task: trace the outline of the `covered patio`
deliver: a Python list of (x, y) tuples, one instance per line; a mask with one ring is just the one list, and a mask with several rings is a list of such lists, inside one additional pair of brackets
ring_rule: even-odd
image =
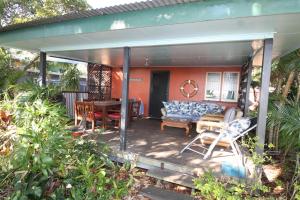
[[(170, 127), (167, 128), (163, 131), (160, 130), (160, 120), (150, 119), (143, 119), (139, 120), (133, 121), (127, 130), (127, 150), (128, 154), (123, 155), (124, 157), (128, 156), (132, 158), (132, 162), (138, 165), (142, 165), (141, 161), (143, 161), (144, 167), (150, 169), (154, 167), (161, 167), (162, 164), (167, 169), (180, 172), (191, 175), (201, 174), (206, 171), (212, 171), (217, 174), (221, 172), (221, 164), (225, 162), (234, 164), (238, 164), (237, 160), (231, 152), (223, 148), (217, 148), (211, 157), (211, 159), (205, 160), (200, 156), (190, 151), (187, 151), (181, 154), (179, 153), (185, 145), (187, 145), (190, 140), (197, 135), (194, 126), (189, 137), (185, 136), (184, 130)], [(99, 136), (99, 141), (108, 144), (113, 149), (116, 154), (120, 156), (119, 145), (120, 138), (118, 130), (114, 129), (108, 129)]]
[[(179, 75), (183, 80), (176, 81), (168, 87), (167, 100), (178, 100), (177, 96), (172, 92), (180, 90), (179, 86), (182, 81), (199, 78), (199, 96), (195, 96), (194, 99), (181, 97), (179, 100), (192, 101), (205, 101), (205, 75), (209, 72), (237, 72), (241, 74), (239, 81), (239, 97), (230, 102), (222, 101), (221, 96), (211, 102), (231, 107), (240, 106), (246, 116), (248, 112), (252, 66), (262, 66), (260, 94), (261, 92), (258, 116), (258, 125), (256, 131), (260, 144), (265, 145), (265, 135), (271, 65), (272, 59), (285, 54), (299, 47), (300, 35), (300, 28), (295, 20), (300, 17), (296, 10), (298, 1), (292, 0), (288, 3), (274, 0), (258, 3), (253, 0), (236, 4), (230, 1), (221, 4), (217, 1), (190, 1), (183, 3), (178, 2), (166, 3), (160, 0), (158, 6), (151, 3), (142, 3), (123, 5), (80, 13), (7, 27), (0, 29), (0, 45), (3, 46), (40, 52), (40, 80), (42, 85), (46, 85), (46, 63), (47, 55), (62, 58), (86, 62), (90, 65), (98, 64), (100, 68), (109, 67), (112, 73), (118, 76), (112, 77), (110, 98), (121, 98), (121, 118), (119, 131), (106, 130), (100, 138), (121, 154), (137, 154), (150, 159), (147, 164), (152, 161), (154, 167), (161, 167), (163, 162), (166, 166), (178, 166), (177, 170), (183, 172), (198, 173), (202, 170), (213, 169), (219, 172), (221, 163), (225, 161), (234, 162), (233, 156), (229, 155), (226, 151), (215, 151), (211, 159), (205, 161), (195, 154), (188, 152), (181, 155), (177, 154), (192, 137), (184, 137), (182, 129), (172, 128), (167, 128), (165, 132), (160, 131), (159, 121), (147, 120), (135, 121), (127, 128), (128, 102), (130, 98), (143, 99), (145, 117), (151, 117), (149, 101), (150, 96), (150, 72), (157, 71), (168, 71), (172, 73), (177, 70)], [(258, 148), (258, 152), (262, 153), (264, 148)], [(195, 137), (196, 132), (192, 131), (191, 135)], [(98, 92), (103, 93), (100, 86)], [(156, 110), (161, 111), (159, 105)]]

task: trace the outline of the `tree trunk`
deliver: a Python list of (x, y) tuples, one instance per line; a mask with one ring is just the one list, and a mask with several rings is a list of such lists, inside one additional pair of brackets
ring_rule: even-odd
[[(296, 74), (295, 70), (292, 70), (289, 75), (288, 78), (288, 79), (285, 86), (283, 90), (282, 97), (283, 97), (281, 101), (280, 102), (280, 106), (282, 106), (284, 105), (286, 100), (291, 87)], [(273, 135), (274, 138), (275, 136), (275, 150), (278, 150), (280, 129), (280, 124), (278, 124), (275, 128)]]
[(31, 68), (32, 65), (39, 59), (39, 55), (37, 56), (28, 64), (24, 67), (23, 71), (27, 71), (30, 67)]
[(278, 78), (277, 81), (278, 79), (278, 83), (276, 89), (276, 94), (279, 95), (281, 91), (283, 80), (282, 78)]
[(296, 74), (295, 70), (292, 70), (290, 73), (284, 89), (283, 92), (283, 94), (282, 95), (284, 99), (286, 99), (290, 90), (292, 84)]
[(298, 73), (297, 79), (298, 87), (297, 91), (296, 102), (298, 103), (300, 99), (300, 82), (299, 78), (300, 80), (299, 75)]
[(274, 123), (271, 123), (270, 127), (269, 127), (268, 142), (269, 143), (273, 144), (274, 145), (275, 144), (274, 139)]

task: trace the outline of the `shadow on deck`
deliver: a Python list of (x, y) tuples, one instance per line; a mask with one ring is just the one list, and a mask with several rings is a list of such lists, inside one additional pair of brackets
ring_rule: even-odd
[(140, 166), (146, 166), (161, 167), (162, 163), (166, 169), (172, 170), (192, 175), (199, 175), (206, 171), (211, 171), (215, 173), (220, 173), (222, 161), (233, 164), (238, 162), (231, 152), (225, 149), (216, 149), (210, 159), (204, 160), (202, 156), (190, 151), (185, 151), (184, 153), (180, 154), (181, 149), (194, 137), (198, 134), (193, 128), (189, 137), (185, 136), (184, 129), (166, 127), (164, 131), (160, 131), (160, 120), (154, 120), (146, 119), (144, 120), (137, 120), (131, 123), (132, 124), (128, 127), (127, 136), (127, 150), (124, 152), (119, 151), (119, 139), (120, 139), (118, 130), (107, 130), (101, 134), (100, 139), (101, 140), (109, 145), (114, 151), (117, 157), (129, 160), (136, 160)]

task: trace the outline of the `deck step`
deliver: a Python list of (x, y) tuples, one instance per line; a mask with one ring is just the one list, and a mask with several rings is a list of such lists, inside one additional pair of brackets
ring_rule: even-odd
[(166, 169), (154, 168), (153, 169), (149, 169), (146, 174), (148, 176), (161, 180), (184, 186), (190, 188), (195, 188), (194, 183), (193, 185), (193, 180), (195, 177), (188, 174), (182, 173), (175, 171), (170, 170)]
[(194, 174), (200, 175), (204, 173), (205, 172), (204, 167), (194, 168), (188, 166), (182, 165), (177, 164), (169, 162), (156, 159), (150, 158), (133, 153), (127, 152), (123, 152), (116, 150), (114, 150), (112, 154), (109, 157), (113, 160), (120, 162), (125, 162), (125, 160), (135, 163), (137, 167), (140, 167), (145, 169), (160, 168), (163, 163), (165, 169), (167, 169), (178, 172), (191, 175), (196, 175)]
[(147, 188), (143, 188), (140, 192), (140, 194), (144, 196), (153, 200), (192, 200), (195, 199), (191, 197), (191, 196), (183, 194), (168, 190), (166, 190), (154, 187), (155, 186), (148, 186)]

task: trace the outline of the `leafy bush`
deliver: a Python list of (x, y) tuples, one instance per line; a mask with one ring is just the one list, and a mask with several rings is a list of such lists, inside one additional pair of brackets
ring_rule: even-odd
[[(221, 200), (226, 199), (230, 200), (230, 199), (234, 200), (241, 199), (241, 192), (244, 189), (240, 188), (236, 187), (236, 188), (231, 187), (228, 189), (224, 183), (220, 182), (214, 177), (212, 173), (205, 173), (202, 177), (194, 180), (194, 183), (196, 187), (196, 189), (200, 191), (201, 192), (196, 192), (195, 195), (200, 195), (206, 199), (212, 199)], [(236, 190), (236, 192), (233, 191)]]
[[(210, 172), (205, 173), (202, 177), (195, 179), (194, 182), (196, 189), (200, 191), (194, 194), (199, 195), (207, 199), (212, 199), (221, 200), (226, 199), (230, 200), (249, 199), (255, 199), (258, 195), (257, 199), (269, 199), (261, 196), (268, 193), (270, 189), (269, 187), (265, 185), (260, 181), (261, 177), (261, 167), (264, 163), (268, 162), (272, 162), (271, 157), (267, 156), (265, 153), (261, 154), (257, 153), (256, 149), (258, 145), (258, 138), (256, 137), (253, 138), (249, 137), (242, 141), (242, 146), (247, 148), (248, 152), (246, 156), (248, 159), (252, 161), (255, 166), (255, 170), (253, 179), (249, 180), (242, 180), (238, 182), (234, 179), (230, 179), (222, 180), (217, 178)], [(269, 146), (271, 149), (272, 145)]]
[(39, 86), (38, 84), (31, 80), (28, 80), (22, 84), (15, 87), (16, 92), (19, 97), (20, 100), (32, 102), (39, 99), (42, 100), (47, 100), (51, 102), (58, 102), (62, 99), (59, 99), (59, 96), (61, 96), (61, 92), (58, 86), (52, 85), (51, 84), (46, 86)]
[(78, 69), (76, 65), (71, 65), (67, 67), (67, 68), (64, 72), (61, 81), (61, 88), (64, 90), (77, 91), (79, 89), (80, 77), (81, 72)]
[(39, 199), (119, 199), (127, 193), (132, 183), (132, 179), (129, 173), (130, 167), (119, 166), (111, 162), (106, 155), (106, 147), (96, 141), (91, 141), (80, 139), (73, 139), (70, 134), (66, 129), (67, 118), (65, 116), (65, 110), (61, 105), (51, 103), (47, 100), (44, 100), (40, 94), (32, 96), (35, 98), (28, 98), (24, 102), (24, 93), (11, 100), (5, 100), (1, 102), (1, 108), (10, 112), (13, 116), (13, 122), (17, 136), (17, 140), (13, 142), (13, 148), (9, 154), (0, 156), (1, 167), (0, 176), (0, 188), (4, 188), (8, 189), (8, 196), (12, 199), (28, 199), (32, 200)]
[(289, 101), (285, 104), (276, 104), (276, 102), (272, 104), (270, 111), (269, 120), (269, 124), (276, 127), (279, 127), (279, 146), (283, 151), (286, 154), (292, 151), (296, 152), (300, 150), (300, 104), (297, 102), (291, 101)]
[(11, 65), (11, 57), (10, 52), (3, 48), (0, 48), (0, 88), (0, 92), (1, 92), (6, 89), (12, 85), (15, 85), (20, 78), (24, 75), (24, 72), (14, 68)]
[[(246, 182), (239, 182), (235, 180), (231, 179), (232, 180), (221, 181), (217, 178), (210, 172), (206, 172), (203, 176), (194, 180), (195, 188), (200, 191), (193, 194), (196, 196), (200, 196), (205, 198), (205, 199), (228, 200), (252, 199), (269, 199), (261, 196), (261, 194), (267, 193), (270, 189), (260, 183), (254, 183), (246, 184)], [(253, 192), (260, 193), (260, 197), (255, 197)]]

